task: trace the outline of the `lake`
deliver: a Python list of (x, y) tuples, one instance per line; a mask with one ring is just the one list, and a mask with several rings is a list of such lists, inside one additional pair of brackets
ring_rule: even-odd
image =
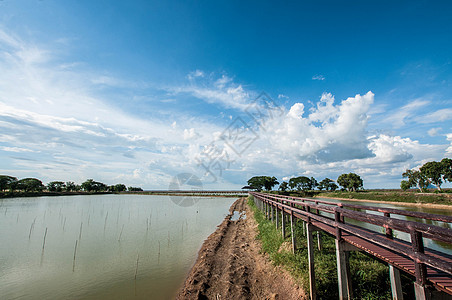
[(190, 198), (194, 205), (183, 207), (185, 197), (137, 195), (91, 195), (87, 196), (72, 196), (0, 199), (0, 294), (3, 299), (166, 299), (174, 297), (197, 257), (197, 253), (203, 242), (216, 228), (222, 222), (235, 198), (206, 197)]

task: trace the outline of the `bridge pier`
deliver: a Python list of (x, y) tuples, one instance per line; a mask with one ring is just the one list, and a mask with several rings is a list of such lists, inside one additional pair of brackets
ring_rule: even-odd
[(307, 239), (308, 256), (309, 272), (310, 294), (310, 298), (311, 300), (315, 300), (316, 298), (315, 270), (314, 257), (313, 235), (314, 228), (315, 227), (308, 223), (306, 223)]
[[(296, 219), (294, 217), (293, 211), (291, 211), (290, 218), (291, 227), (291, 231), (292, 249), (292, 250), (295, 255), (296, 249), (296, 240), (294, 228), (296, 224)], [(291, 206), (293, 206), (292, 203)]]
[(282, 232), (283, 240), (286, 236), (286, 231), (285, 233), (286, 229), (285, 231), (286, 224), (286, 220), (285, 215), (284, 208), (281, 209), (281, 213), (282, 219), (281, 217), (282, 223)]
[(350, 269), (349, 260), (349, 251), (352, 250), (349, 246), (345, 241), (336, 239), (335, 241), (336, 243), (337, 268), (338, 275), (339, 297), (340, 300), (348, 300), (352, 299), (352, 289)]
[(392, 298), (394, 300), (403, 300), (402, 286), (401, 285), (400, 271), (396, 268), (393, 265), (389, 264), (390, 282), (391, 286)]
[(319, 251), (322, 251), (323, 247), (322, 239), (320, 234), (320, 230), (317, 230), (317, 234), (318, 248)]

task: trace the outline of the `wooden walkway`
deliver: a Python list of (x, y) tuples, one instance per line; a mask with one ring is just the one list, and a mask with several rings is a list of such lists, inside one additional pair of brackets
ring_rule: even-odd
[[(344, 282), (339, 282), (340, 299), (351, 299), (351, 285), (348, 270), (348, 262), (344, 260), (345, 265), (340, 267), (339, 253), (354, 250), (363, 251), (390, 265), (391, 275), (391, 284), (393, 288), (393, 299), (402, 299), (402, 292), (397, 290), (397, 284), (401, 290), (399, 270), (415, 277), (415, 289), (417, 299), (427, 299), (432, 295), (429, 286), (452, 296), (452, 255), (424, 247), (423, 239), (429, 239), (452, 245), (452, 216), (446, 216), (375, 207), (336, 203), (326, 201), (251, 192), (260, 208), (270, 217), (277, 220), (279, 213), (283, 219), (287, 216), (305, 221), (309, 230), (321, 230), (335, 237), (337, 248), (342, 242), (349, 246), (337, 249), (338, 261), (338, 275)], [(384, 234), (359, 226), (350, 224), (350, 219), (383, 227)], [(393, 230), (403, 231), (410, 234), (411, 241), (409, 242), (396, 238), (393, 234)], [(431, 224), (394, 218), (395, 215), (411, 217)], [(311, 293), (311, 298), (315, 300), (315, 283), (311, 283), (311, 290), (314, 289), (314, 294)], [(441, 224), (443, 227), (431, 223)]]

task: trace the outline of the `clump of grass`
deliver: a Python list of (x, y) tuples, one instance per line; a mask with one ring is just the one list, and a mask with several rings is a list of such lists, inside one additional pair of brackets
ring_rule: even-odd
[[(300, 221), (296, 223), (295, 232), (297, 243), (297, 250), (295, 254), (289, 251), (281, 250), (283, 243), (286, 242), (290, 243), (290, 236), (285, 239), (282, 238), (281, 231), (276, 229), (275, 224), (265, 218), (263, 213), (259, 210), (250, 197), (249, 204), (254, 213), (254, 217), (258, 224), (258, 238), (262, 244), (262, 251), (268, 254), (273, 264), (282, 266), (289, 271), (307, 293), (309, 290), (309, 281), (308, 256), (306, 236), (304, 236), (303, 223)], [(355, 299), (391, 299), (388, 266), (370, 257), (358, 252), (350, 252), (350, 263), (352, 278), (353, 294)], [(322, 232), (320, 234), (323, 245), (321, 253), (316, 247), (314, 253), (317, 294), (317, 299), (338, 299), (338, 290), (336, 260), (335, 239), (327, 234)], [(290, 233), (290, 222), (286, 231)], [(314, 239), (317, 239), (317, 235), (314, 235)]]

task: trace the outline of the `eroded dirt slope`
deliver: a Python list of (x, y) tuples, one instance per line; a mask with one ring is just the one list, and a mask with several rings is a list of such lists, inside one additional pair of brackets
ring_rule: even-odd
[[(188, 275), (183, 287), (179, 293), (176, 299), (304, 299), (305, 295), (284, 270), (274, 267), (264, 255), (260, 254), (260, 245), (256, 238), (257, 226), (246, 203), (246, 198), (240, 198), (230, 207), (230, 213), (218, 228), (204, 243), (198, 255), (198, 259)], [(246, 218), (240, 218), (235, 221), (230, 219), (235, 211), (246, 213)]]

